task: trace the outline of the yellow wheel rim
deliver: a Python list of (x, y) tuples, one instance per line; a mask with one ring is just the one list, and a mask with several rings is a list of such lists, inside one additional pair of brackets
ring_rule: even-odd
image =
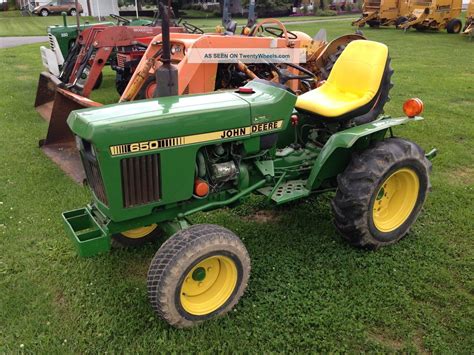
[(124, 237), (132, 239), (139, 239), (145, 237), (152, 232), (157, 228), (157, 224), (153, 224), (151, 225), (142, 227), (126, 231), (121, 233)]
[(191, 271), (186, 276), (181, 287), (180, 298), (181, 305), (185, 311), (193, 315), (205, 315), (214, 311), (223, 305), (230, 297), (236, 286), (238, 273), (235, 263), (230, 258), (223, 256), (213, 256), (203, 260), (193, 267)]
[(402, 225), (410, 215), (414, 208), (419, 194), (419, 179), (417, 174), (412, 169), (404, 168), (395, 172), (386, 179), (377, 193), (373, 208), (373, 221), (376, 228), (382, 232), (390, 232), (396, 229)]

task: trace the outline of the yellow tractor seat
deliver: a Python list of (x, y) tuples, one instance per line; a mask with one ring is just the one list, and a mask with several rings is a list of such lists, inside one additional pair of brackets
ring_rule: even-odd
[(303, 94), (298, 97), (295, 106), (298, 111), (303, 111), (317, 118), (321, 118), (331, 121), (338, 121), (363, 115), (370, 111), (377, 103), (383, 82), (384, 74), (388, 65), (388, 47), (381, 43), (365, 40), (356, 40), (349, 43), (335, 63), (326, 82), (321, 86)]

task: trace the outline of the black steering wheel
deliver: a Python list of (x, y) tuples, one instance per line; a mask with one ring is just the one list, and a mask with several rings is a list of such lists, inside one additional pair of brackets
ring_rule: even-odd
[(117, 25), (124, 24), (122, 25), (127, 25), (132, 22), (128, 19), (124, 17), (114, 14), (110, 14), (109, 16), (116, 20), (117, 20)]
[(309, 70), (299, 65), (292, 63), (281, 63), (287, 66), (293, 68), (304, 74), (294, 74), (290, 73), (285, 69), (280, 68), (274, 63), (267, 63), (271, 68), (276, 71), (279, 77), (279, 83), (284, 85), (290, 80), (301, 80), (316, 79), (316, 75)]
[[(277, 27), (269, 26), (268, 27), (264, 27), (264, 31), (276, 37), (283, 38), (284, 36), (284, 32), (281, 28)], [(290, 31), (287, 31), (288, 37), (288, 39), (293, 40), (297, 39), (298, 38), (297, 35)]]
[(188, 33), (195, 34), (204, 34), (204, 31), (198, 27), (192, 24), (185, 21), (180, 24), (185, 28)]

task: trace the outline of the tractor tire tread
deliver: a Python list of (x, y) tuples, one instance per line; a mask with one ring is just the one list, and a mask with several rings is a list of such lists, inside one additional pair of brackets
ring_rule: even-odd
[(179, 328), (183, 328), (197, 325), (200, 321), (187, 319), (177, 312), (173, 302), (177, 284), (183, 272), (189, 265), (190, 260), (196, 259), (196, 250), (212, 250), (213, 247), (225, 245), (228, 249), (232, 249), (239, 258), (242, 264), (242, 282), (235, 287), (239, 288), (230, 301), (219, 313), (220, 316), (233, 308), (245, 291), (250, 274), (250, 260), (247, 250), (239, 238), (229, 230), (220, 226), (209, 224), (198, 224), (178, 232), (164, 243), (154, 256), (148, 272), (148, 291), (150, 303), (157, 314), (172, 326)]
[(376, 143), (373, 147), (360, 153), (354, 152), (351, 161), (343, 173), (337, 176), (338, 188), (336, 194), (331, 203), (334, 217), (334, 224), (344, 239), (354, 246), (372, 249), (395, 243), (408, 232), (409, 226), (401, 232), (398, 238), (388, 241), (380, 241), (373, 236), (368, 226), (368, 217), (370, 202), (378, 183), (394, 164), (404, 161), (421, 162), (422, 169), (427, 176), (427, 191), (424, 191), (423, 199), (414, 215), (414, 221), (419, 213), (430, 187), (428, 174), (431, 170), (431, 164), (425, 156), (423, 151), (416, 143), (400, 138), (389, 138)]

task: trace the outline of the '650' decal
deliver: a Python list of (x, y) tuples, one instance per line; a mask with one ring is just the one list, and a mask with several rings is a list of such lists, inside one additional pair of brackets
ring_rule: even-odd
[(269, 122), (256, 124), (250, 126), (212, 132), (194, 135), (161, 139), (125, 144), (111, 146), (110, 151), (112, 156), (122, 155), (124, 154), (155, 150), (166, 148), (186, 145), (213, 141), (224, 140), (236, 137), (245, 136), (249, 136), (255, 133), (272, 131), (280, 129), (283, 124), (283, 120)]

